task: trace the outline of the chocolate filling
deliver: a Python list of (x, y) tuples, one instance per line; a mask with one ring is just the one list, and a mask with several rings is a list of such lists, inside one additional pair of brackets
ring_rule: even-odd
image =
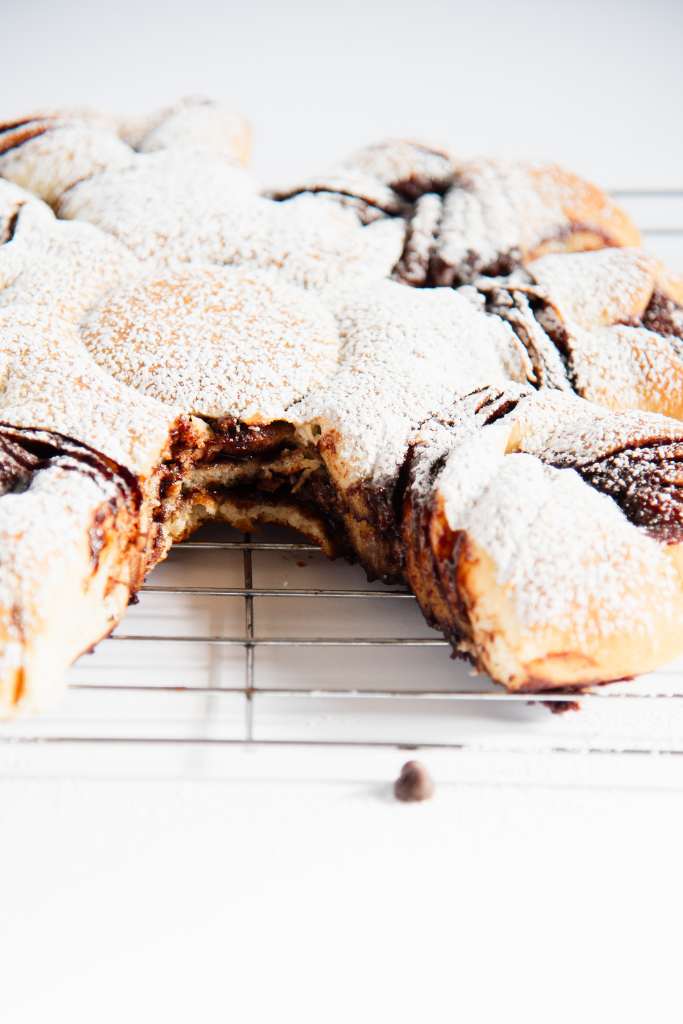
[(629, 520), (660, 542), (667, 544), (677, 544), (683, 541), (683, 443), (656, 440), (637, 447), (625, 448), (586, 465), (575, 465), (575, 469), (591, 486), (610, 497), (617, 503)]
[(127, 470), (84, 444), (58, 433), (0, 424), (0, 496), (8, 494), (20, 494), (29, 490), (38, 474), (50, 468), (58, 468), (63, 471), (80, 473), (102, 486), (103, 492), (109, 495), (95, 511), (89, 531), (89, 538), (93, 571), (97, 570), (101, 553), (107, 541), (107, 533), (121, 510), (127, 510), (135, 520), (140, 509), (141, 495), (136, 478)]
[(92, 478), (114, 484), (126, 502), (133, 500), (139, 504), (139, 490), (136, 479), (130, 472), (86, 445), (58, 433), (36, 429), (15, 427), (0, 422), (0, 494), (21, 493), (29, 488), (35, 475), (49, 466), (58, 466), (66, 470), (80, 472)]
[(475, 414), (480, 420), (482, 426), (489, 426), (511, 413), (519, 405), (520, 397), (508, 395), (504, 392), (487, 387), (471, 393), (472, 395), (482, 393), (483, 399), (475, 410)]
[(428, 287), (430, 283), (430, 270), (443, 213), (443, 204), (440, 196), (433, 193), (426, 193), (416, 201), (412, 217), (408, 220), (402, 254), (392, 273), (393, 278), (401, 283), (414, 287)]
[(45, 123), (32, 119), (24, 122), (0, 126), (0, 156), (20, 147), (43, 134), (49, 129)]
[(683, 341), (683, 307), (659, 291), (654, 291), (647, 307), (641, 319), (642, 326), (660, 335), (667, 337), (674, 337)]
[(573, 364), (573, 355), (569, 336), (562, 322), (553, 307), (546, 301), (538, 297), (530, 297), (529, 304), (532, 312), (537, 322), (541, 327), (554, 346), (564, 366), (569, 381), (573, 383), (575, 379)]
[(576, 390), (570, 338), (552, 306), (545, 300), (532, 291), (493, 281), (482, 281), (477, 285), (484, 300), (484, 308), (487, 313), (497, 316), (508, 324), (526, 350), (532, 369), (532, 374), (528, 382), (538, 389), (545, 387)]
[(169, 458), (159, 469), (150, 484), (151, 523), (148, 530), (145, 561), (149, 569), (164, 557), (171, 543), (184, 539), (205, 522), (220, 519), (242, 530), (251, 530), (259, 521), (284, 523), (309, 536), (329, 554), (351, 554), (339, 509), (340, 502), (314, 447), (300, 445), (295, 441), (293, 426), (282, 421), (264, 425), (247, 425), (230, 418), (200, 421), (188, 419), (177, 431)]
[(19, 216), (23, 205), (21, 202), (12, 213), (7, 217), (0, 235), (0, 245), (8, 243), (12, 241), (15, 235), (18, 224)]
[(522, 253), (517, 249), (512, 249), (505, 253), (499, 253), (494, 260), (487, 263), (481, 259), (480, 255), (472, 250), (468, 250), (465, 256), (457, 266), (444, 259), (439, 252), (440, 238), (436, 238), (436, 250), (430, 262), (428, 281), (428, 286), (433, 287), (447, 286), (454, 287), (471, 283), (479, 276), (485, 276), (494, 278), (507, 276), (522, 263)]
[[(407, 223), (403, 252), (392, 273), (393, 279), (414, 287), (456, 287), (475, 282), (478, 277), (505, 277), (521, 266), (530, 255), (517, 246), (496, 254), (494, 258), (487, 261), (476, 251), (470, 249), (456, 265), (446, 258), (443, 253), (444, 226), (444, 201), (452, 191), (471, 192), (475, 184), (467, 174), (456, 171), (445, 154), (418, 144), (411, 144), (416, 152), (443, 159), (443, 173), (428, 175), (417, 169), (405, 177), (387, 180), (375, 178), (382, 189), (389, 189), (395, 198), (378, 199), (356, 189), (341, 187), (331, 179), (286, 190), (268, 193), (270, 198), (280, 202), (305, 194), (321, 194), (355, 210), (362, 224), (367, 225), (382, 217), (399, 217)], [(609, 248), (615, 241), (600, 227), (584, 223), (564, 223), (533, 248), (534, 255), (578, 249)], [(441, 201), (441, 212), (436, 221), (425, 227), (421, 220), (421, 200), (430, 194)], [(572, 245), (572, 239), (579, 237), (580, 243)]]
[(329, 198), (337, 202), (344, 207), (349, 207), (355, 210), (363, 224), (367, 225), (385, 216), (407, 216), (408, 212), (403, 202), (397, 201), (388, 205), (371, 198), (367, 195), (333, 187), (324, 184), (316, 185), (311, 185), (302, 188), (271, 193), (270, 198), (279, 201), (285, 201), (303, 195), (321, 195)]
[(210, 427), (213, 437), (203, 453), (203, 459), (208, 462), (216, 458), (244, 459), (263, 452), (272, 453), (282, 448), (287, 442), (293, 440), (294, 428), (283, 420), (263, 425), (247, 425), (229, 416), (217, 419), (205, 418), (204, 422)]

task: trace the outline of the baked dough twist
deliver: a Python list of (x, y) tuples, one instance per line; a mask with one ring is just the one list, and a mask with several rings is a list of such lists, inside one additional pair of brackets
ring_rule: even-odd
[(416, 287), (468, 284), (481, 275), (498, 276), (544, 254), (598, 249), (608, 246), (639, 245), (639, 234), (629, 219), (599, 188), (555, 165), (486, 159), (463, 162), (450, 152), (405, 141), (392, 141), (363, 148), (326, 174), (272, 194), (283, 201), (301, 195), (315, 196), (353, 210), (363, 224), (388, 219), (405, 223), (404, 247), (393, 273), (396, 279)]
[(683, 590), (683, 424), (657, 415), (637, 412), (614, 413), (557, 390), (484, 389), (456, 402), (449, 416), (425, 423), (414, 443), (405, 493), (402, 535), (407, 550), (406, 575), (427, 617), (447, 634), (456, 648), (513, 691), (570, 688), (627, 677), (648, 670), (679, 653)]
[(637, 249), (600, 248), (638, 243), (629, 220), (599, 190), (556, 168), (456, 160), (445, 152), (404, 142), (368, 148), (319, 181), (267, 197), (242, 165), (249, 135), (240, 118), (221, 107), (193, 99), (146, 118), (123, 120), (86, 112), (57, 112), (0, 126), (0, 183), (0, 712), (47, 706), (58, 695), (67, 664), (115, 626), (142, 580), (173, 544), (207, 521), (222, 520), (246, 531), (263, 522), (287, 523), (315, 540), (327, 554), (360, 559), (371, 576), (407, 580), (428, 616), (463, 654), (512, 689), (579, 687), (647, 669), (680, 651), (681, 423), (648, 412), (618, 411), (634, 406), (680, 416), (681, 295), (675, 282)]
[(518, 272), (505, 279), (479, 279), (476, 286), (486, 309), (510, 323), (529, 353), (535, 385), (568, 390), (613, 409), (643, 409), (683, 419), (683, 285), (665, 272), (659, 262), (640, 249), (614, 248), (589, 253), (548, 255), (528, 263), (526, 272)]

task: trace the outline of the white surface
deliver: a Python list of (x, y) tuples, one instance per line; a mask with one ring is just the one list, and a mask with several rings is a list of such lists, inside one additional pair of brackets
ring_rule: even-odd
[[(679, 1020), (678, 966), (679, 894), (681, 757), (519, 754), (495, 757), (435, 752), (425, 757), (440, 785), (432, 805), (404, 808), (388, 798), (388, 784), (407, 755), (395, 750), (353, 751), (178, 751), (16, 745), (0, 749), (0, 863), (3, 867), (0, 1011), (9, 1024), (50, 1020), (270, 1021), (479, 1020)], [(455, 141), (463, 152), (490, 151), (556, 158), (612, 187), (683, 184), (683, 137), (678, 129), (683, 81), (680, 53), (683, 8), (678, 2), (530, 3), (310, 4), (177, 2), (164, 3), (3, 0), (3, 113), (39, 106), (88, 102), (115, 108), (141, 108), (189, 91), (233, 97), (255, 122), (257, 168), (269, 180), (292, 177), (378, 135), (407, 134)], [(534, 743), (550, 730), (582, 731), (586, 718), (513, 710), (514, 736)], [(597, 737), (632, 734), (641, 728), (641, 702), (598, 705)], [(359, 728), (346, 714), (270, 716), (264, 709), (264, 728)], [(640, 223), (683, 222), (679, 205), (638, 211)], [(501, 734), (500, 708), (466, 725), (471, 733)], [(661, 236), (652, 242), (682, 268), (681, 247)], [(657, 723), (662, 745), (679, 731), (678, 714)], [(221, 730), (244, 727), (238, 708), (219, 717)], [(424, 728), (444, 729), (442, 717), (421, 709), (418, 717)], [(144, 726), (178, 728), (175, 709), (159, 723), (156, 710)], [(263, 625), (283, 629), (282, 612), (263, 608)], [(377, 729), (377, 715), (360, 709), (363, 729)], [(172, 670), (192, 669), (174, 648)], [(350, 663), (342, 651), (326, 677)], [(223, 652), (216, 672), (228, 671), (229, 655)]]
[(441, 787), (432, 805), (398, 806), (375, 786), (269, 782), (248, 784), (28, 784), (0, 792), (4, 874), (1, 947), (3, 1020), (16, 1024), (50, 1021), (158, 1022), (388, 1022), (593, 1021), (655, 1021), (662, 1024), (680, 1020), (678, 921), (681, 913), (679, 804), (663, 794), (454, 786)]

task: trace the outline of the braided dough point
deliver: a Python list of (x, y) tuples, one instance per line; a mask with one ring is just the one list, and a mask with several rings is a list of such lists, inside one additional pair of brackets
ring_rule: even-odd
[(9, 423), (16, 427), (49, 430), (72, 438), (101, 452), (139, 477), (144, 478), (153, 472), (167, 447), (169, 435), (180, 413), (137, 393), (116, 380), (96, 364), (82, 344), (77, 328), (62, 318), (35, 307), (14, 305), (0, 312), (0, 423)]
[(645, 329), (626, 325), (616, 326), (588, 331), (577, 327), (572, 333), (574, 376), (576, 392), (589, 400), (616, 410), (637, 409), (655, 412), (683, 420), (683, 362), (680, 344)]
[(0, 125), (0, 175), (31, 191), (51, 205), (55, 205), (63, 193), (78, 182), (104, 170), (129, 166), (135, 157), (133, 151), (115, 135), (91, 121), (75, 121), (48, 118), (31, 120), (16, 127)]
[(120, 385), (94, 363), (81, 342), (76, 327), (41, 308), (14, 304), (0, 312), (0, 716), (20, 707), (36, 711), (52, 704), (63, 691), (65, 670), (80, 653), (112, 630), (124, 612), (131, 592), (139, 587), (145, 567), (144, 551), (149, 512), (141, 512), (142, 497), (154, 494), (154, 476), (168, 453), (179, 414)]
[(304, 194), (331, 199), (354, 211), (362, 224), (386, 217), (402, 220), (406, 226), (405, 247), (393, 271), (397, 281), (414, 286), (452, 286), (473, 282), (481, 273), (497, 276), (546, 253), (601, 249), (606, 246), (639, 245), (639, 234), (626, 214), (595, 186), (556, 166), (501, 160), (461, 161), (443, 150), (404, 141), (394, 141), (368, 147), (322, 175), (274, 194), (281, 200)]
[(162, 149), (180, 148), (204, 149), (220, 154), (236, 163), (247, 165), (251, 149), (251, 132), (246, 120), (232, 109), (208, 100), (195, 100), (187, 99), (164, 111), (161, 116), (134, 145), (141, 152), (152, 152)]
[[(23, 211), (24, 215), (30, 211), (32, 215), (31, 222), (37, 230), (40, 226), (46, 230), (54, 221), (54, 216), (50, 208), (25, 190), (7, 181), (0, 180), (0, 246), (4, 246), (13, 241), (17, 233), (19, 214)], [(3, 254), (8, 251), (3, 249)]]
[(109, 290), (140, 273), (140, 264), (121, 243), (89, 224), (61, 222), (53, 219), (36, 232), (34, 223), (26, 223), (34, 219), (32, 208), (22, 207), (18, 213), (14, 237), (11, 243), (0, 249), (0, 281), (4, 286), (0, 292), (0, 307), (9, 307), (17, 304), (44, 307), (75, 323)]
[(567, 363), (572, 387), (583, 397), (613, 409), (641, 409), (683, 419), (683, 309), (675, 300), (675, 289), (657, 260), (640, 250), (625, 248), (590, 253), (550, 255), (529, 263), (528, 270), (536, 285), (526, 290), (530, 297), (542, 300), (547, 310), (540, 318), (551, 337), (555, 336)]
[(20, 234), (26, 242), (30, 239), (37, 241), (55, 225), (55, 215), (48, 205), (26, 190), (4, 179), (0, 179), (0, 244), (4, 255), (8, 252), (10, 243)]
[(248, 122), (232, 108), (203, 97), (187, 97), (174, 104), (144, 116), (120, 118), (117, 124), (118, 133), (127, 144), (139, 152), (153, 152), (162, 149), (173, 149), (181, 147), (211, 151), (239, 164), (248, 164), (251, 147), (251, 132)]
[[(126, 551), (136, 515), (135, 503), (121, 495), (115, 486), (81, 465), (78, 460), (65, 456), (38, 472), (26, 490), (5, 494), (4, 479), (0, 499), (0, 718), (16, 710), (37, 711), (50, 707), (63, 692), (65, 670), (84, 649), (112, 631), (126, 609), (130, 591), (141, 583), (135, 572), (136, 562)], [(94, 522), (108, 539), (95, 563), (92, 544)], [(0, 471), (5, 472), (5, 440), (0, 446)]]
[(41, 245), (54, 228), (55, 218), (49, 207), (22, 189), (8, 182), (0, 180), (0, 292), (12, 284), (26, 267), (29, 254)]
[(57, 207), (58, 217), (69, 220), (76, 219), (88, 221), (121, 240), (139, 259), (158, 263), (188, 262), (202, 258), (207, 244), (217, 233), (216, 222), (220, 220), (222, 211), (239, 207), (241, 201), (255, 191), (255, 184), (248, 173), (215, 156), (202, 156), (202, 174), (198, 173), (197, 161), (174, 151), (161, 151), (150, 154), (133, 154), (133, 160), (125, 170), (113, 169), (81, 182), (63, 196)]
[[(683, 612), (683, 527), (679, 466), (683, 457), (683, 428), (672, 421), (645, 414), (615, 414), (559, 393), (522, 393), (494, 394), (495, 404), (485, 392), (456, 412), (450, 424), (425, 432), (422, 452), (418, 444), (411, 488), (405, 507), (404, 538), (408, 546), (407, 575), (426, 613), (444, 627), (458, 648), (511, 690), (538, 690), (603, 682), (647, 671), (683, 651), (680, 623)], [(640, 489), (640, 503), (633, 505), (633, 490), (622, 486), (624, 465), (604, 470), (606, 459), (626, 461)], [(450, 434), (450, 448), (440, 469), (443, 448), (430, 450), (429, 441)]]
[(652, 296), (660, 269), (658, 261), (640, 249), (623, 248), (580, 254), (558, 254), (548, 255), (530, 262), (527, 269), (562, 319), (590, 329), (596, 327), (636, 321), (641, 318)]
[[(388, 281), (361, 290), (347, 289), (325, 294), (325, 300), (334, 308), (341, 339), (340, 368), (319, 392), (314, 392), (290, 413), (297, 421), (318, 427), (328, 467), (339, 485), (346, 487), (361, 480), (379, 484), (395, 476), (404, 458), (410, 435), (418, 424), (458, 396), (490, 382), (501, 383), (515, 377), (526, 380), (526, 363), (513, 332), (497, 318), (483, 316), (461, 296), (447, 289), (410, 290)], [(324, 444), (329, 433), (336, 438), (335, 446)]]
[(407, 216), (410, 209), (410, 201), (432, 192), (440, 194), (447, 189), (455, 173), (454, 158), (446, 151), (406, 140), (393, 140), (389, 142), (370, 145), (356, 152), (323, 175), (316, 176), (294, 186), (274, 191), (273, 196), (281, 201), (304, 194), (332, 197), (343, 206), (350, 206), (364, 223), (369, 223), (384, 214)]
[(338, 351), (337, 329), (330, 313), (312, 296), (263, 274), (219, 268), (198, 268), (158, 277), (146, 277), (110, 294), (85, 320), (82, 327), (83, 341), (99, 364), (120, 381), (149, 396), (192, 413), (210, 417), (229, 416), (248, 424), (261, 424), (284, 418), (288, 407), (314, 387), (320, 386), (335, 369)]
[(638, 245), (639, 235), (627, 216), (597, 187), (554, 165), (539, 165), (491, 160), (481, 160), (462, 165), (450, 190), (446, 193), (434, 258), (433, 283), (445, 285), (470, 280), (479, 273), (497, 273), (546, 253), (599, 249), (605, 246)]

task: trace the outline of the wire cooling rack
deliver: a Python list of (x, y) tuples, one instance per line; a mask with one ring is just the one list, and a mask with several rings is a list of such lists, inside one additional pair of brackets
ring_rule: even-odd
[(405, 588), (366, 583), (359, 567), (327, 562), (316, 547), (273, 533), (260, 538), (215, 534), (178, 546), (144, 586), (140, 601), (116, 633), (73, 668), (69, 693), (53, 714), (7, 724), (3, 738), (52, 743), (137, 745), (389, 747), (496, 752), (683, 753), (683, 673), (675, 666), (634, 682), (599, 688), (581, 697), (581, 714), (565, 709), (572, 694), (511, 695), (449, 656), (449, 645), (424, 623), (414, 598)]
[[(254, 537), (223, 531), (208, 534), (174, 548), (167, 562), (154, 572), (119, 630), (71, 670), (69, 695), (54, 714), (3, 725), (0, 740), (106, 746), (253, 747), (401, 748), (492, 753), (683, 754), (683, 662), (634, 681), (596, 689), (580, 697), (580, 714), (575, 714), (575, 694), (521, 695), (507, 693), (450, 656), (448, 644), (424, 623), (412, 595), (404, 588), (367, 583), (359, 568), (327, 562), (317, 548), (275, 531)], [(642, 224), (651, 249), (672, 264), (683, 263), (683, 190), (630, 189), (613, 192)]]

